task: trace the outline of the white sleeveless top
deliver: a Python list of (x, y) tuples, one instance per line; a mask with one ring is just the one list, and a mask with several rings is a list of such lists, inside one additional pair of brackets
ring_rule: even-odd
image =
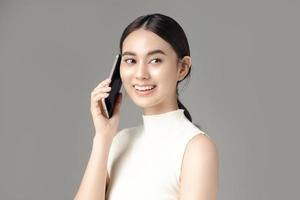
[(183, 109), (178, 109), (161, 114), (153, 115), (142, 115), (143, 121), (142, 125), (120, 130), (114, 138), (112, 142), (109, 154), (107, 167), (110, 178), (110, 182), (106, 194), (106, 200), (179, 200), (179, 179), (181, 171), (181, 166), (185, 150), (187, 144), (195, 135), (200, 134), (208, 135), (198, 128), (185, 117)]

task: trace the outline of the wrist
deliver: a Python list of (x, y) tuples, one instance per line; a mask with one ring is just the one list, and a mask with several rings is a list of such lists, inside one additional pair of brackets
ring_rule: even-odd
[(96, 146), (104, 146), (102, 145), (106, 146), (111, 144), (113, 139), (112, 137), (103, 135), (101, 134), (95, 134), (93, 138), (93, 145)]

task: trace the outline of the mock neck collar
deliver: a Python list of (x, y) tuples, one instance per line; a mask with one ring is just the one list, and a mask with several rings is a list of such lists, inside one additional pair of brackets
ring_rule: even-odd
[(157, 135), (171, 134), (172, 130), (176, 129), (176, 127), (180, 127), (181, 124), (185, 116), (184, 113), (184, 109), (178, 109), (170, 111), (164, 113), (151, 115), (146, 115), (142, 114), (143, 124), (144, 130), (144, 134), (152, 136)]

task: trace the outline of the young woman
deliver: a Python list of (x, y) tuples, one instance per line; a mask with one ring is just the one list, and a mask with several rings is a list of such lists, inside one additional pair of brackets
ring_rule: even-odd
[(118, 130), (119, 118), (121, 109), (122, 93), (118, 98), (113, 117), (109, 119), (104, 117), (99, 106), (99, 101), (103, 98), (107, 97), (111, 88), (108, 86), (110, 79), (103, 80), (91, 93), (91, 111), (96, 132), (93, 141), (93, 146), (91, 154), (86, 170), (75, 199), (102, 200), (189, 200), (216, 200), (218, 189), (218, 154), (216, 146), (207, 134), (202, 131), (192, 123), (192, 119), (188, 111), (178, 99), (178, 84), (190, 74), (192, 64), (188, 42), (184, 31), (176, 21), (168, 16), (156, 13), (139, 17), (127, 26), (121, 37), (120, 44), (120, 53), (122, 57), (120, 68), (120, 73), (124, 88), (135, 104), (143, 109), (142, 119), (144, 123), (139, 126)]

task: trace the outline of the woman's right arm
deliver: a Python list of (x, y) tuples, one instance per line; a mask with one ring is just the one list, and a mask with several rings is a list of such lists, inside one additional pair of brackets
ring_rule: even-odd
[(122, 98), (121, 94), (118, 96), (112, 117), (108, 119), (102, 114), (99, 101), (103, 98), (107, 97), (110, 90), (108, 85), (111, 80), (107, 79), (102, 82), (95, 88), (91, 94), (91, 112), (96, 133), (93, 139), (92, 149), (88, 163), (85, 172), (78, 190), (73, 200), (105, 200), (105, 193), (108, 182), (108, 178), (107, 165), (109, 152), (113, 139), (117, 132), (118, 128), (119, 120)]
[(107, 172), (107, 163), (109, 151), (111, 144), (111, 140), (103, 137), (103, 138), (95, 136), (93, 140), (93, 144), (91, 153), (85, 172), (78, 191), (74, 199), (75, 200), (105, 200), (105, 192), (107, 185), (108, 181)]

